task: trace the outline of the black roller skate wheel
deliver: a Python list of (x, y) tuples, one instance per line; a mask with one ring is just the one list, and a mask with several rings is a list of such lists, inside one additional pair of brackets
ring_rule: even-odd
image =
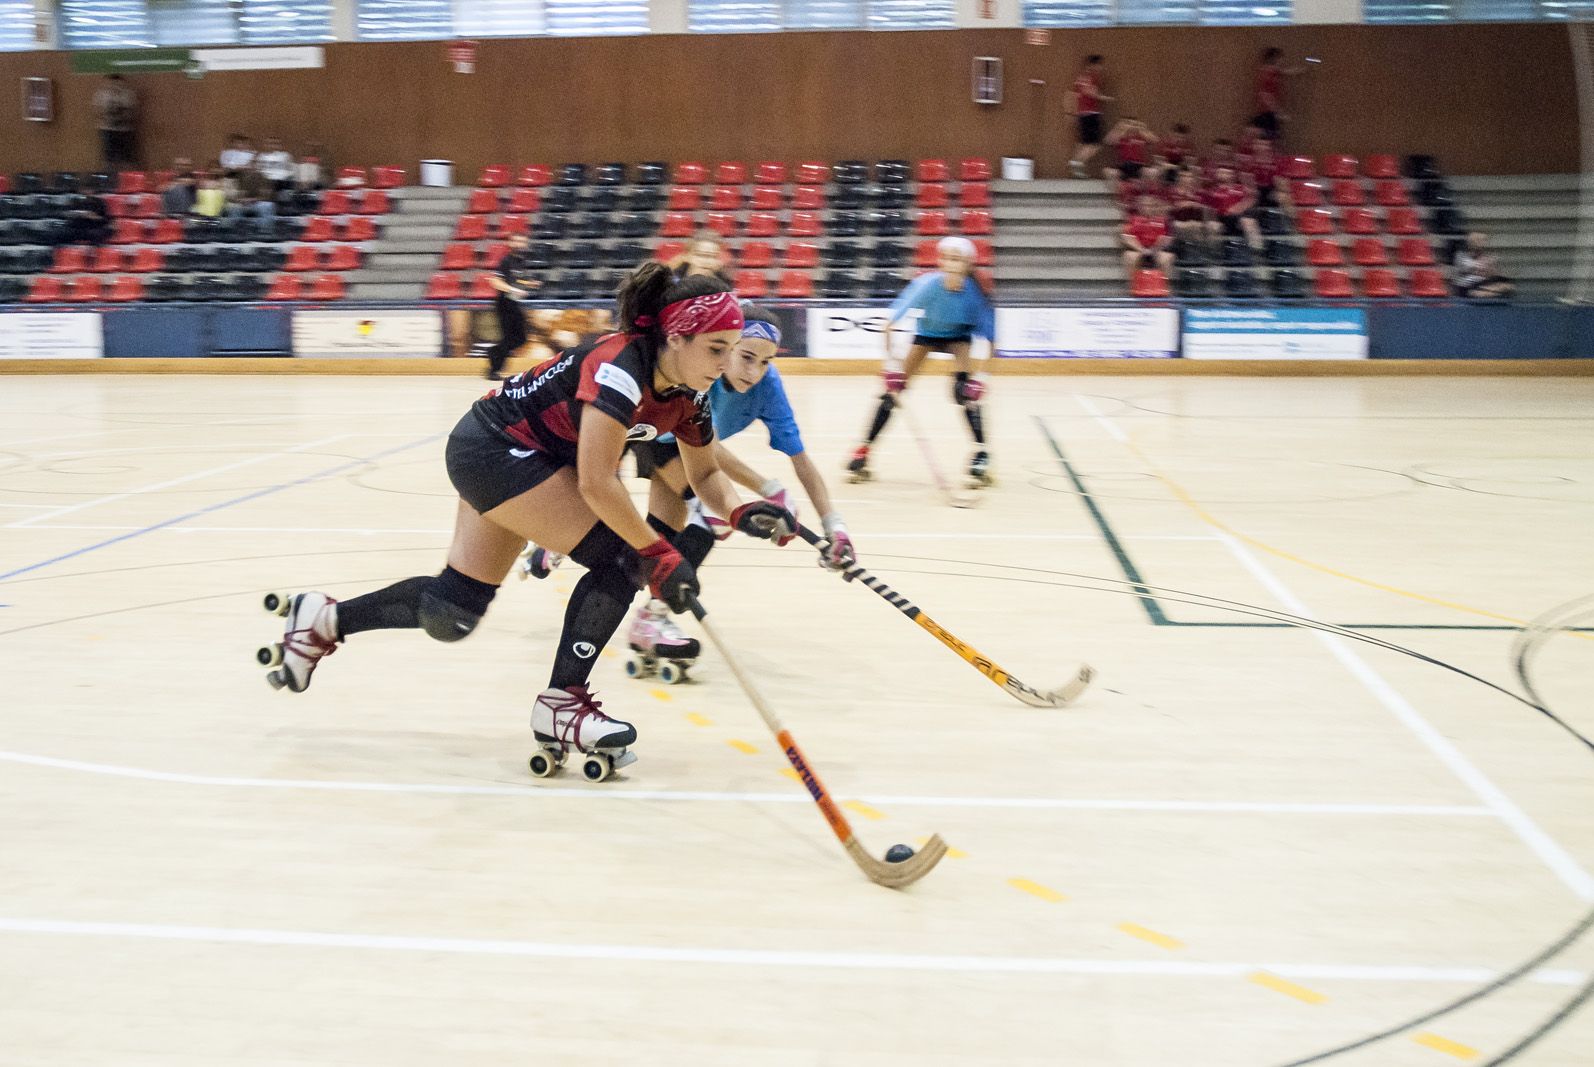
[(263, 667), (277, 667), (281, 665), (283, 660), (283, 646), (279, 643), (268, 646), (264, 646), (258, 649), (256, 654), (257, 662)]
[(531, 756), (529, 762), (529, 768), (532, 774), (539, 778), (546, 778), (555, 773), (559, 766), (559, 762), (552, 757), (545, 751), (538, 751)]
[(291, 594), (273, 592), (265, 595), (263, 602), (264, 609), (270, 613), (280, 616), (285, 616), (291, 605)]
[(659, 677), (662, 682), (669, 685), (680, 684), (686, 680), (686, 668), (673, 663), (665, 663), (659, 667)]
[(585, 778), (594, 783), (603, 781), (612, 773), (613, 767), (612, 762), (608, 757), (601, 754), (594, 754), (589, 756), (584, 760), (582, 770)]

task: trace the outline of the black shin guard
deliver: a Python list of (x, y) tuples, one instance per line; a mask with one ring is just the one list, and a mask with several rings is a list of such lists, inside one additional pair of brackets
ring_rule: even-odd
[(373, 630), (419, 628), (418, 608), (422, 594), (435, 579), (429, 576), (418, 576), (406, 579), (380, 590), (341, 602), (337, 605), (338, 636), (345, 638), (355, 633)]
[(345, 638), (355, 633), (372, 630), (422, 628), (438, 640), (457, 640), (468, 635), (485, 612), (496, 594), (497, 587), (470, 577), (446, 565), (438, 576), (409, 578), (381, 590), (340, 603), (337, 613), (339, 636)]
[(965, 415), (975, 442), (981, 445), (985, 444), (982, 413), (978, 404), (965, 404), (964, 409)]
[(865, 439), (865, 443), (873, 443), (886, 426), (896, 405), (896, 400), (894, 394), (888, 392), (880, 397), (880, 403), (870, 428)]
[(595, 664), (597, 656), (623, 622), (638, 589), (634, 576), (639, 572), (640, 562), (635, 551), (608, 528), (599, 524), (570, 552), (570, 558), (587, 568), (587, 572), (577, 583), (570, 597), (549, 683), (549, 688), (566, 688), (585, 684)]
[(658, 517), (650, 514), (647, 518), (649, 526), (671, 543), (695, 569), (700, 568), (713, 548), (716, 540), (712, 531), (691, 521), (682, 530), (676, 531)]

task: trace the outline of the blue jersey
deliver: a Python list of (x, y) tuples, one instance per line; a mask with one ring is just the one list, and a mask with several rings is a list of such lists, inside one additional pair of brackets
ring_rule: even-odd
[(804, 446), (778, 370), (771, 364), (759, 383), (747, 392), (738, 393), (728, 388), (723, 381), (716, 381), (709, 391), (709, 402), (716, 434), (723, 438), (728, 438), (744, 430), (755, 421), (762, 421), (768, 428), (771, 448), (792, 457), (804, 451)]
[(936, 271), (918, 277), (906, 287), (890, 308), (890, 322), (897, 322), (911, 309), (920, 308), (923, 313), (916, 330), (917, 335), (931, 338), (953, 338), (973, 335), (989, 340), (994, 340), (994, 309), (976, 279), (968, 277), (960, 290), (950, 291), (945, 286), (942, 272)]

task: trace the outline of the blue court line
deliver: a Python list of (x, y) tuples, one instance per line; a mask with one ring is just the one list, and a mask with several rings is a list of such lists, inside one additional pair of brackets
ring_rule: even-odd
[[(1035, 421), (1067, 476), (1080, 496), (1126, 579), (1135, 591), (1152, 624), (1171, 627), (1254, 629), (1258, 628), (1295, 629), (1297, 624), (1286, 622), (1194, 621), (1177, 620), (1168, 616), (1154, 593), (1148, 588), (1142, 575), (1099, 506), (1049, 430), (1041, 416), (1035, 416)], [(1522, 626), (1478, 624), (1346, 623), (1333, 625), (1345, 630), (1415, 630), (1489, 632), (1520, 632)], [(1573, 632), (1594, 632), (1594, 627), (1568, 628)]]
[(312, 483), (436, 441), (446, 435), (434, 434), (409, 443), (381, 451), (301, 478), (267, 487), (223, 502), (218, 503), (34, 563), (0, 574), (0, 582), (74, 558), (212, 513), (255, 500), (289, 489)]

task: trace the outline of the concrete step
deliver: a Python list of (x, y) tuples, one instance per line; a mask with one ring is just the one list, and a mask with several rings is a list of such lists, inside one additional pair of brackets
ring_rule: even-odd
[(1106, 279), (1120, 279), (1122, 275), (1121, 266), (1109, 257), (1098, 266), (1067, 266), (1047, 265), (1027, 266), (999, 264), (995, 270), (995, 276), (999, 284), (1009, 281), (1036, 282), (1050, 282), (1054, 283), (1100, 281)]
[(1095, 179), (1076, 180), (1072, 179), (1041, 179), (1030, 181), (1010, 181), (998, 180), (991, 183), (991, 190), (994, 197), (1022, 196), (1026, 197), (1049, 196), (1099, 196), (1104, 198), (1108, 196), (1108, 187), (1104, 181)]
[(440, 249), (423, 252), (391, 252), (381, 247), (365, 254), (364, 261), (365, 266), (372, 269), (389, 270), (430, 271), (434, 269), (440, 258)]
[(440, 245), (447, 242), (454, 232), (454, 226), (450, 224), (426, 223), (409, 222), (401, 225), (391, 223), (384, 234), (383, 247), (387, 247), (388, 242), (409, 242), (430, 241)]
[(420, 220), (439, 221), (445, 219), (452, 221), (461, 213), (466, 205), (437, 201), (420, 201), (393, 205), (395, 210), (386, 217), (390, 226), (394, 221)]
[(1104, 227), (1082, 228), (1075, 230), (1046, 231), (1037, 229), (998, 234), (993, 246), (997, 256), (1038, 254), (1064, 250), (1110, 250), (1120, 247), (1117, 230)]
[(433, 272), (430, 268), (419, 270), (408, 269), (400, 270), (388, 270), (367, 268), (345, 273), (344, 277), (351, 284), (369, 283), (378, 284), (424, 284), (430, 277)]
[(371, 253), (382, 255), (425, 255), (433, 259), (439, 257), (447, 241), (430, 239), (417, 240), (407, 239), (385, 239), (372, 246)]
[(356, 300), (376, 300), (419, 301), (424, 295), (424, 285), (420, 283), (352, 283), (349, 288), (349, 298)]
[(1024, 205), (1007, 206), (997, 205), (993, 213), (998, 225), (1023, 224), (1053, 225), (1064, 222), (1118, 224), (1122, 215), (1114, 205), (1104, 201), (1098, 204), (1086, 204), (1063, 206), (1047, 204), (1034, 206)]
[(457, 185), (444, 187), (408, 186), (389, 191), (390, 198), (396, 202), (449, 201), (464, 204), (472, 191), (470, 187)]
[(1475, 193), (1528, 192), (1562, 191), (1576, 193), (1581, 187), (1583, 176), (1575, 173), (1563, 174), (1472, 176), (1455, 176), (1447, 179), (1450, 185), (1459, 192)]

